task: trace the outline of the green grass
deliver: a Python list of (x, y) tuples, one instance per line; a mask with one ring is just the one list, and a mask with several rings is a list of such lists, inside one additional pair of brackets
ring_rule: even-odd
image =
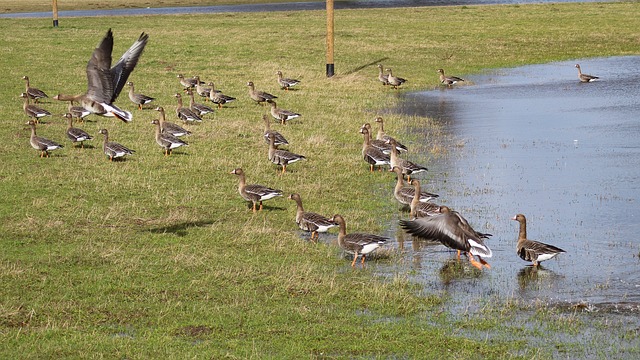
[[(352, 270), (335, 245), (335, 235), (323, 236), (318, 246), (303, 241), (294, 222), (294, 202), (283, 198), (265, 202), (266, 210), (254, 215), (237, 193), (237, 178), (228, 172), (243, 166), (249, 181), (300, 193), (307, 209), (328, 215), (344, 214), (349, 231), (382, 232), (396, 207), (391, 196), (394, 176), (384, 173), (370, 174), (360, 155), (360, 125), (383, 113), (388, 133), (400, 135), (410, 147), (420, 140), (402, 135), (407, 127), (420, 127), (432, 135), (440, 131), (429, 119), (384, 114), (397, 101), (393, 91), (377, 83), (377, 60), (394, 69), (396, 75), (408, 78), (407, 91), (437, 86), (437, 67), (461, 76), (483, 69), (585, 57), (638, 54), (639, 3), (611, 3), (340, 11), (336, 13), (336, 77), (325, 78), (325, 12), (281, 12), (269, 14), (227, 14), (176, 16), (61, 19), (59, 28), (51, 29), (49, 19), (0, 19), (0, 67), (6, 80), (0, 90), (0, 192), (3, 198), (0, 207), (0, 333), (2, 358), (93, 357), (148, 358), (228, 357), (232, 358), (377, 357), (549, 357), (571, 342), (552, 348), (532, 347), (505, 334), (543, 335), (569, 331), (551, 314), (535, 310), (526, 320), (551, 319), (552, 330), (537, 334), (524, 327), (515, 315), (522, 307), (486, 312), (471, 322), (441, 311), (445, 298), (427, 293), (401, 276), (386, 280), (375, 276), (375, 260), (364, 269)], [(23, 74), (48, 94), (82, 92), (86, 86), (84, 68), (93, 49), (109, 27), (114, 28), (116, 59), (145, 30), (151, 40), (131, 78), (138, 91), (155, 97), (173, 122), (178, 73), (200, 76), (239, 100), (193, 128), (189, 147), (165, 158), (153, 139), (155, 110), (134, 111), (133, 124), (93, 116), (82, 127), (95, 136), (92, 149), (77, 149), (65, 140), (63, 119), (54, 116), (38, 127), (38, 134), (64, 143), (66, 147), (44, 160), (30, 147), (19, 95), (24, 89)], [(250, 80), (259, 88), (279, 95), (278, 105), (304, 114), (300, 121), (284, 126), (272, 124), (290, 140), (290, 150), (308, 156), (308, 161), (291, 165), (283, 177), (267, 159), (261, 116), (268, 110), (250, 102), (245, 84)], [(97, 129), (107, 127), (113, 139), (137, 150), (127, 161), (110, 163), (103, 155)], [(275, 70), (303, 80), (299, 90), (286, 93), (275, 86)], [(49, 100), (41, 105), (59, 115), (66, 105)], [(432, 157), (445, 150), (434, 136)], [(125, 93), (116, 103), (132, 110)], [(501, 323), (502, 310), (515, 320)], [(392, 252), (380, 262), (399, 261)], [(490, 339), (474, 336), (493, 329)], [(612, 325), (603, 325), (600, 335), (612, 331)]]

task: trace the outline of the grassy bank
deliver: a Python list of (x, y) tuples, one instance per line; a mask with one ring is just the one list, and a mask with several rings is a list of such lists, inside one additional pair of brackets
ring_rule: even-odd
[[(530, 330), (512, 315), (520, 308), (508, 306), (477, 317), (456, 317), (441, 311), (445, 298), (424, 292), (401, 277), (383, 280), (375, 276), (375, 262), (353, 271), (335, 245), (335, 235), (322, 236), (317, 246), (304, 241), (294, 222), (294, 203), (284, 198), (268, 201), (263, 212), (253, 215), (237, 192), (237, 178), (228, 172), (243, 166), (250, 181), (301, 194), (307, 209), (324, 214), (343, 214), (349, 231), (380, 232), (396, 207), (391, 192), (394, 177), (385, 173), (370, 174), (360, 155), (359, 126), (395, 103), (394, 91), (378, 84), (375, 64), (380, 61), (408, 80), (407, 91), (437, 86), (437, 67), (462, 76), (486, 68), (597, 56), (639, 54), (640, 46), (637, 29), (640, 7), (637, 3), (432, 8), (346, 11), (336, 12), (336, 77), (324, 77), (325, 14), (321, 12), (62, 19), (60, 28), (52, 29), (48, 19), (0, 20), (0, 64), (6, 80), (0, 90), (0, 168), (0, 247), (0, 317), (1, 357), (71, 357), (182, 358), (206, 355), (213, 358), (392, 357), (548, 357), (557, 352), (569, 356), (572, 347), (562, 344), (542, 348), (514, 338)], [(181, 90), (175, 75), (199, 75), (239, 100), (190, 129), (189, 147), (165, 158), (153, 139), (154, 110), (135, 111), (131, 125), (93, 116), (82, 127), (96, 137), (90, 149), (77, 149), (64, 139), (65, 124), (60, 117), (48, 118), (38, 129), (38, 134), (64, 143), (66, 147), (41, 160), (30, 146), (19, 94), (24, 89), (23, 74), (47, 94), (83, 92), (86, 88), (85, 63), (108, 28), (114, 28), (116, 60), (143, 30), (150, 34), (150, 42), (131, 78), (137, 90), (157, 98), (154, 104), (166, 107), (169, 120), (176, 121), (174, 93)], [(293, 164), (284, 176), (268, 161), (261, 117), (267, 110), (248, 100), (246, 82), (252, 80), (258, 88), (279, 95), (278, 105), (304, 114), (301, 120), (285, 126), (273, 123), (291, 142), (290, 150), (306, 155), (309, 161)], [(428, 119), (385, 115), (387, 133), (401, 135), (405, 126), (422, 127), (436, 147), (439, 128)], [(137, 151), (127, 161), (110, 163), (102, 153), (98, 128), (108, 127), (113, 138)], [(286, 92), (277, 89), (274, 71), (303, 80), (299, 90)], [(534, 310), (532, 317), (552, 317), (549, 337), (566, 325), (566, 315)], [(469, 337), (468, 331), (494, 329), (515, 337)], [(59, 115), (67, 106), (48, 99), (42, 106)], [(134, 109), (123, 92), (117, 104)], [(410, 147), (418, 139), (402, 138)], [(398, 261), (391, 252), (384, 262)], [(611, 332), (605, 323), (597, 331)]]

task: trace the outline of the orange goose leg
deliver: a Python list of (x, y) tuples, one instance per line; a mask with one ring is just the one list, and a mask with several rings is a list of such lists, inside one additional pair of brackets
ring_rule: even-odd
[(471, 264), (472, 265), (480, 270), (482, 270), (482, 264), (474, 259), (473, 255), (470, 253), (467, 255), (469, 256), (469, 260)]
[(485, 260), (478, 256), (478, 258), (481, 264), (488, 268), (489, 269), (491, 269), (490, 263), (489, 265)]
[(365, 258), (367, 256), (363, 254), (361, 259), (361, 263), (364, 267)]
[(353, 262), (352, 260), (351, 266), (354, 267), (355, 267), (355, 265), (357, 258), (358, 254), (356, 251), (354, 254)]

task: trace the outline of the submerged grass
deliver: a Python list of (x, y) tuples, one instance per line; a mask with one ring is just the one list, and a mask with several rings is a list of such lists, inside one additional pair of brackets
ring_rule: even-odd
[[(357, 128), (396, 103), (394, 92), (377, 83), (375, 63), (381, 62), (409, 80), (408, 91), (437, 86), (437, 67), (461, 75), (487, 68), (596, 56), (639, 54), (637, 21), (640, 10), (638, 3), (614, 3), (397, 9), (341, 11), (336, 13), (336, 77), (324, 77), (325, 12), (281, 12), (275, 13), (66, 19), (54, 30), (46, 19), (0, 19), (0, 64), (7, 82), (0, 90), (0, 170), (0, 247), (0, 275), (3, 285), (0, 294), (0, 357), (83, 357), (89, 355), (132, 358), (209, 356), (213, 358), (388, 357), (550, 357), (556, 350), (532, 347), (508, 337), (480, 339), (458, 329), (457, 320), (441, 310), (446, 298), (427, 293), (401, 276), (384, 280), (375, 276), (375, 261), (363, 269), (352, 270), (335, 245), (335, 235), (322, 236), (317, 246), (302, 240), (293, 219), (294, 203), (284, 198), (266, 201), (264, 211), (254, 215), (237, 193), (237, 178), (228, 172), (243, 166), (250, 181), (301, 194), (306, 208), (327, 215), (339, 213), (346, 217), (348, 231), (382, 232), (396, 205), (391, 199), (392, 176), (386, 173), (370, 174), (360, 155), (362, 138)], [(131, 78), (138, 91), (155, 97), (173, 122), (178, 73), (214, 81), (217, 87), (239, 99), (198, 125), (191, 126), (190, 146), (166, 158), (153, 140), (155, 110), (135, 111), (132, 124), (92, 116), (80, 126), (95, 136), (90, 149), (76, 149), (63, 138), (66, 126), (60, 117), (47, 118), (38, 128), (38, 134), (65, 143), (66, 147), (43, 160), (30, 148), (19, 93), (24, 90), (23, 75), (49, 94), (82, 92), (86, 86), (84, 71), (88, 58), (108, 27), (115, 30), (114, 56), (118, 57), (144, 30), (151, 40)], [(267, 159), (261, 116), (268, 110), (249, 101), (245, 84), (251, 79), (260, 89), (279, 95), (278, 105), (304, 114), (300, 121), (284, 126), (273, 123), (291, 142), (290, 150), (308, 156), (308, 161), (291, 165), (284, 176)], [(468, 331), (528, 334), (518, 323), (504, 323), (500, 314), (486, 311), (464, 323)], [(136, 150), (134, 157), (110, 164), (103, 155), (97, 129), (107, 127), (113, 139)], [(401, 134), (405, 128), (422, 128), (425, 134), (438, 134), (438, 127), (426, 118), (384, 115), (388, 133)], [(286, 92), (277, 89), (274, 71), (303, 80), (299, 90)], [(48, 99), (41, 105), (58, 115), (67, 106)], [(431, 156), (456, 149), (440, 149), (435, 137)], [(116, 103), (132, 110), (124, 93)], [(396, 261), (393, 253), (377, 261)]]

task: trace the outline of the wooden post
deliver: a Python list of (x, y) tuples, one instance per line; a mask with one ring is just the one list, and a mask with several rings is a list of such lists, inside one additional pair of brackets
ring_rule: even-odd
[(326, 0), (327, 22), (327, 56), (326, 73), (327, 77), (331, 77), (335, 74), (334, 63), (334, 0)]
[(58, 13), (57, 0), (52, 0), (53, 21), (53, 27), (58, 27)]

